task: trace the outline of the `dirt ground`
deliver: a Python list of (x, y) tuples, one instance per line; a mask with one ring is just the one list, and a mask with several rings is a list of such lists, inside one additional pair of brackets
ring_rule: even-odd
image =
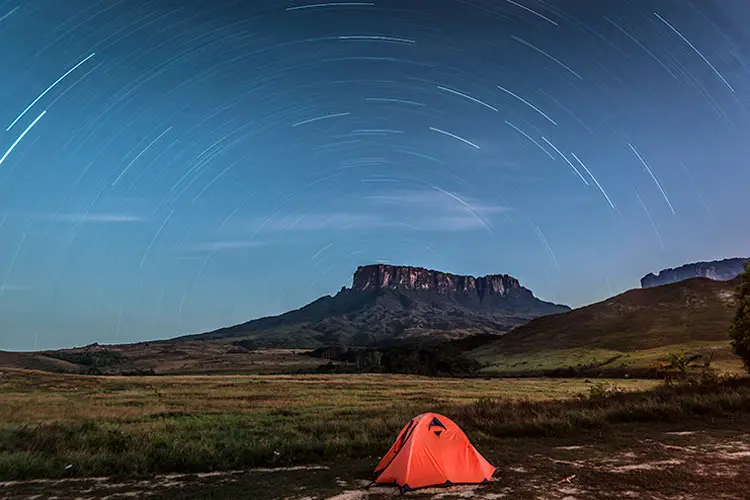
[[(495, 479), (488, 485), (473, 487), (437, 488), (406, 493), (405, 498), (453, 500), (468, 498), (491, 500), (579, 500), (612, 499), (704, 500), (747, 499), (750, 495), (746, 477), (750, 477), (750, 423), (739, 418), (734, 420), (650, 426), (629, 425), (605, 432), (567, 438), (503, 439), (490, 449), (479, 450), (498, 468)], [(260, 469), (196, 475), (172, 475), (140, 480), (95, 479), (0, 483), (0, 498), (10, 500), (30, 499), (39, 500), (115, 500), (132, 498), (197, 500), (201, 499), (312, 500), (384, 500), (400, 497), (400, 492), (393, 487), (379, 486), (366, 489), (371, 471), (378, 457), (368, 461), (279, 469)]]

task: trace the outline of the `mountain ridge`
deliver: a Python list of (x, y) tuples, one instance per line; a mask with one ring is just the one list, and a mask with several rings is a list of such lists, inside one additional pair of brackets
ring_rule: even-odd
[(421, 267), (372, 264), (358, 267), (353, 276), (351, 288), (343, 287), (335, 296), (326, 295), (298, 309), (276, 316), (260, 318), (209, 332), (175, 337), (167, 342), (203, 340), (244, 340), (258, 347), (313, 348), (329, 345), (381, 346), (396, 343), (453, 339), (479, 333), (503, 333), (538, 316), (569, 311), (569, 307), (539, 300), (514, 277), (504, 274), (476, 277), (442, 272)]

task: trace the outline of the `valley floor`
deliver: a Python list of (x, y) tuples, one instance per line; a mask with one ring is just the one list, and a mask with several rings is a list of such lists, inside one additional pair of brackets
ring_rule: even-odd
[[(429, 489), (406, 494), (405, 498), (446, 500), (468, 498), (495, 500), (503, 499), (524, 500), (658, 499), (662, 500), (747, 499), (746, 478), (750, 473), (750, 421), (738, 418), (702, 422), (696, 421), (677, 424), (625, 425), (612, 430), (583, 437), (502, 439), (484, 453), (498, 468), (495, 481), (486, 486)], [(166, 475), (146, 480), (73, 479), (0, 483), (0, 498), (8, 500), (34, 499), (38, 500), (71, 499), (112, 500), (130, 498), (197, 500), (251, 498), (258, 500), (384, 500), (401, 497), (397, 489), (378, 485), (366, 490), (371, 469), (376, 462), (374, 458), (345, 463), (303, 467), (252, 470), (210, 474)]]

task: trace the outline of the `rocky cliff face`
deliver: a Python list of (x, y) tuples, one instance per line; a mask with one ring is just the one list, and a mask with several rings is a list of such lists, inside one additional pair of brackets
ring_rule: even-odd
[(521, 286), (517, 279), (508, 275), (491, 275), (480, 277), (458, 275), (417, 267), (376, 264), (377, 265), (360, 266), (354, 274), (352, 290), (363, 292), (367, 291), (384, 290), (419, 292), (431, 292), (441, 295), (457, 295), (470, 296), (474, 295), (481, 301), (487, 296), (495, 295), (505, 297), (526, 295), (531, 296), (531, 291)]
[(707, 262), (701, 262), (684, 265), (677, 268), (663, 270), (656, 274), (650, 273), (645, 276), (641, 279), (641, 288), (647, 288), (677, 282), (696, 277), (704, 277), (720, 281), (728, 281), (733, 279), (744, 271), (744, 262), (749, 258), (732, 258), (722, 260)]

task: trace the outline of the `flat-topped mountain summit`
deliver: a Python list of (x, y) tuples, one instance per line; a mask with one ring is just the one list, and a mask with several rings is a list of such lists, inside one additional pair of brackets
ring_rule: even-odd
[(278, 316), (262, 318), (207, 333), (180, 337), (169, 341), (196, 340), (245, 340), (249, 346), (266, 347), (310, 348), (332, 345), (381, 346), (403, 343), (427, 342), (459, 338), (474, 334), (502, 334), (537, 317), (569, 311), (569, 307), (539, 300), (513, 276), (501, 274), (478, 277), (459, 275), (418, 267), (375, 264), (359, 267), (354, 274), (351, 288), (343, 287), (335, 296), (324, 296), (301, 308)]
[(528, 301), (528, 307), (535, 309), (544, 309), (550, 312), (563, 312), (557, 305), (544, 302), (536, 298), (530, 290), (520, 285), (517, 279), (509, 275), (501, 274), (479, 277), (451, 274), (419, 267), (397, 266), (381, 264), (361, 266), (355, 271), (351, 292), (391, 291), (409, 294), (424, 294), (459, 302), (467, 306), (492, 310), (505, 310), (512, 309), (516, 311), (524, 306), (524, 301)]

